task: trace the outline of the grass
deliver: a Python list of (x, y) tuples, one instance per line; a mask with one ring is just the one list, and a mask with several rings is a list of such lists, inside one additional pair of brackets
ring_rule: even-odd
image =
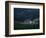
[(39, 24), (22, 24), (16, 23), (14, 26), (14, 30), (26, 29), (39, 29)]

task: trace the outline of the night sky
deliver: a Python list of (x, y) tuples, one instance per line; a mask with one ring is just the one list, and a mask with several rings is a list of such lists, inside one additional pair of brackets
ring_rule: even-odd
[(14, 20), (19, 21), (24, 21), (26, 19), (31, 19), (32, 20), (36, 18), (39, 18), (39, 9), (35, 9), (29, 8), (31, 9), (27, 8), (14, 8)]

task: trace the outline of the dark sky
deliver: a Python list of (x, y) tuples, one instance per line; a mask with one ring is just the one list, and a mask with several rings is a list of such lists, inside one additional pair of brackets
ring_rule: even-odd
[(29, 8), (31, 9), (27, 8), (14, 8), (14, 20), (19, 21), (24, 21), (26, 19), (31, 19), (32, 20), (36, 18), (39, 18), (39, 9), (35, 9)]

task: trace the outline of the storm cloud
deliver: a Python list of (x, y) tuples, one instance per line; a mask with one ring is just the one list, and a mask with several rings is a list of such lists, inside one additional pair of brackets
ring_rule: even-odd
[(35, 18), (39, 18), (39, 9), (35, 9), (29, 8), (14, 8), (14, 20), (19, 21), (24, 21), (26, 19), (34, 20)]

